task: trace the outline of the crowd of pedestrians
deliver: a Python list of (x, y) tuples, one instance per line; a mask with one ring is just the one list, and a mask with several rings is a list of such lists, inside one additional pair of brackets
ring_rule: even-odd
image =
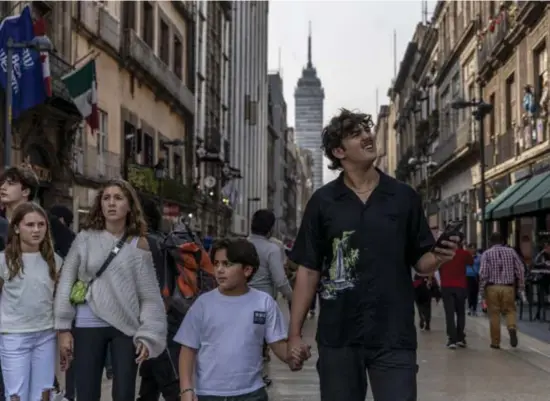
[[(414, 323), (415, 290), (411, 284), (410, 266), (423, 276), (432, 276), (444, 263), (452, 263), (459, 238), (452, 236), (436, 243), (424, 215), (420, 196), (411, 188), (375, 168), (376, 146), (371, 130), (372, 121), (369, 115), (342, 110), (322, 132), (323, 149), (333, 168), (343, 170), (339, 177), (316, 191), (308, 203), (293, 249), (285, 249), (270, 238), (276, 218), (270, 210), (259, 210), (253, 216), (249, 239), (221, 239), (212, 243), (209, 257), (194, 235), (159, 234), (156, 206), (139, 199), (131, 185), (120, 179), (108, 181), (98, 191), (85, 225), (75, 236), (66, 225), (73, 218), (57, 207), (48, 212), (31, 202), (39, 184), (32, 170), (17, 166), (4, 172), (0, 180), (0, 199), (6, 214), (0, 222), (0, 235), (4, 252), (0, 254), (0, 281), (3, 286), (0, 307), (0, 358), (5, 396), (12, 401), (47, 400), (54, 388), (57, 362), (66, 374), (65, 396), (90, 401), (100, 400), (103, 372), (111, 356), (113, 401), (128, 401), (136, 399), (136, 377), (141, 374), (140, 400), (193, 401), (265, 401), (270, 380), (262, 372), (269, 350), (296, 372), (311, 355), (310, 346), (301, 337), (304, 320), (314, 312), (316, 296), (319, 300), (317, 368), (322, 401), (364, 401), (367, 390), (367, 370), (375, 401), (417, 401), (416, 329)], [(275, 299), (279, 291), (290, 304), (290, 321), (288, 325)], [(467, 293), (442, 286), (443, 299), (455, 300)], [(424, 329), (430, 329), (429, 309), (422, 311)], [(462, 328), (458, 324), (455, 341), (465, 341)], [(431, 295), (435, 281), (421, 281)]]

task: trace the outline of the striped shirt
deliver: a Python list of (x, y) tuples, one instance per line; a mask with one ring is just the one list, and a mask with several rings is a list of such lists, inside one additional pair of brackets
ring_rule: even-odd
[(482, 254), (481, 259), (481, 263), (479, 275), (480, 281), (480, 289), (482, 292), (487, 284), (500, 285), (514, 285), (517, 278), (519, 291), (524, 289), (524, 266), (515, 250), (509, 247), (500, 245), (494, 245)]

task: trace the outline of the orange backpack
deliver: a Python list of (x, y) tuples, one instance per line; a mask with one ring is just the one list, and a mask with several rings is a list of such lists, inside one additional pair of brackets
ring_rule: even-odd
[(176, 274), (172, 290), (167, 284), (168, 280), (165, 280), (162, 293), (168, 308), (173, 308), (178, 312), (184, 315), (198, 296), (215, 288), (217, 285), (214, 275), (214, 268), (209, 256), (202, 246), (195, 241), (195, 239), (189, 231), (174, 231), (166, 237), (163, 244), (163, 248), (168, 255), (164, 258), (165, 270), (165, 277), (168, 277), (168, 263), (173, 263), (175, 268), (172, 269)]

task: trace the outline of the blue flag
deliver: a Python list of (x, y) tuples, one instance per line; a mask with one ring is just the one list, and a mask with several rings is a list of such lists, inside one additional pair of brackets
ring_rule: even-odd
[[(44, 102), (46, 97), (45, 88), (43, 77), (42, 65), (39, 52), (37, 50), (29, 48), (13, 49), (12, 66), (12, 117), (15, 119), (24, 111)], [(32, 41), (34, 37), (33, 24), (30, 8), (27, 5), (19, 16), (14, 16), (6, 17), (0, 24), (0, 66), (2, 71), (0, 71), (0, 84), (5, 90), (7, 85), (7, 44), (8, 38), (12, 38), (14, 43), (27, 43)]]

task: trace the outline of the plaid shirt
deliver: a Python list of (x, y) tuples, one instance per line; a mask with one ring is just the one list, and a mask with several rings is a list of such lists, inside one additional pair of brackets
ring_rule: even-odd
[(481, 263), (479, 275), (480, 281), (480, 290), (484, 291), (486, 284), (505, 285), (515, 285), (516, 278), (518, 282), (518, 290), (524, 290), (524, 266), (522, 262), (514, 249), (500, 245), (494, 245), (482, 254), (481, 259)]

